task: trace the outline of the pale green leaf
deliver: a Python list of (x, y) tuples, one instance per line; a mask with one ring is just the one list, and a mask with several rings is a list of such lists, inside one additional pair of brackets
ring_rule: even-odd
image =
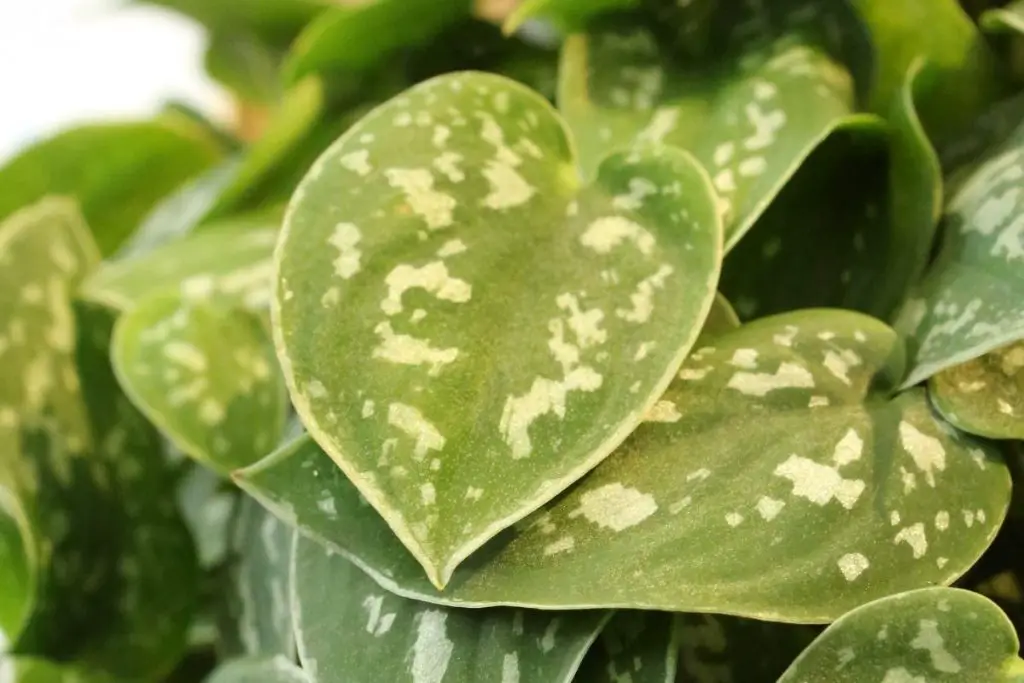
[(222, 665), (207, 678), (203, 683), (320, 683), (314, 679), (284, 656), (269, 657), (252, 657), (233, 660)]
[(607, 12), (638, 7), (642, 0), (522, 0), (508, 16), (503, 25), (503, 30), (508, 34), (514, 33), (528, 21), (539, 19), (550, 22), (563, 32), (569, 32), (583, 29), (591, 18)]
[(1024, 671), (1024, 662), (1017, 657), (1019, 642), (1011, 624), (998, 607), (982, 596), (964, 590), (941, 588), (925, 588), (881, 599), (851, 611), (829, 627), (779, 679), (779, 683), (862, 683), (866, 681), (885, 683), (924, 683), (928, 681), (955, 683), (994, 683), (1019, 681)]
[(456, 565), (495, 534), (546, 502), (606, 457), (632, 430), (663, 390), (694, 340), (714, 298), (721, 254), (721, 234), (707, 177), (690, 156), (670, 149), (609, 157), (594, 184), (580, 188), (566, 130), (551, 106), (535, 93), (506, 78), (479, 72), (433, 78), (377, 109), (347, 132), (314, 166), (295, 194), (277, 250), (279, 271), (272, 311), (276, 344), (293, 402), (304, 424), (380, 512), (437, 585), (444, 585)]
[(406, 599), (386, 592), (343, 557), (297, 535), (294, 553), (296, 633), (302, 666), (320, 683), (511, 683), (535, 681), (546, 683), (569, 683), (608, 615), (599, 611), (557, 613), (507, 609), (468, 610), (450, 609)]
[(181, 297), (195, 303), (213, 302), (259, 312), (268, 308), (273, 275), (272, 255), (278, 236), (278, 227), (268, 220), (261, 219), (255, 225), (229, 223), (168, 243), (142, 255), (104, 264), (82, 284), (81, 297), (102, 304), (122, 313), (133, 310), (145, 299), (159, 292), (177, 290)]
[(615, 613), (587, 654), (575, 679), (580, 683), (673, 683), (676, 679), (676, 672), (679, 650), (674, 616), (668, 613), (624, 611)]
[(204, 66), (208, 75), (234, 94), (238, 99), (257, 104), (272, 104), (280, 98), (283, 89), (279, 73), (284, 53), (252, 34), (234, 27), (230, 29), (216, 30), (211, 34), (204, 57)]
[[(714, 34), (709, 46), (692, 55), (658, 42), (655, 31), (641, 22), (619, 19), (568, 38), (563, 48), (559, 105), (578, 141), (583, 168), (591, 172), (608, 151), (642, 143), (662, 143), (690, 150), (710, 171), (719, 195), (719, 210), (724, 219), (726, 250), (738, 242), (815, 147), (834, 130), (843, 126), (873, 125), (873, 118), (853, 116), (853, 83), (847, 70), (830, 56), (815, 35), (833, 20), (831, 10), (802, 1), (775, 3), (737, 16), (734, 9), (720, 4), (710, 18), (700, 20)], [(638, 184), (634, 191), (642, 194), (646, 188)]]
[(5, 657), (0, 653), (0, 679), (6, 683), (113, 683), (112, 679), (95, 672), (88, 672), (55, 662), (30, 657), (14, 656)]
[(1018, 341), (967, 362), (942, 371), (930, 378), (929, 388), (933, 403), (946, 420), (963, 431), (995, 439), (1024, 439), (1024, 342)]
[(47, 195), (69, 195), (77, 200), (102, 252), (110, 255), (127, 239), (155, 204), (190, 178), (213, 165), (221, 153), (219, 144), (196, 126), (175, 125), (155, 121), (82, 126), (65, 131), (28, 147), (0, 168), (0, 220)]
[(468, 17), (473, 4), (472, 0), (377, 0), (373, 2), (338, 7), (322, 14), (305, 28), (292, 45), (283, 69), (287, 79), (293, 81), (315, 72), (343, 75), (348, 78), (358, 77), (379, 64), (384, 57), (402, 48), (420, 46), (432, 39), (447, 26), (462, 18)]
[(240, 310), (199, 302), (190, 302), (175, 294), (150, 297), (117, 320), (111, 352), (114, 366), (123, 389), (140, 410), (182, 451), (224, 474), (257, 461), (277, 445), (286, 419), (286, 392), (269, 339), (256, 318)]
[(188, 466), (186, 473), (182, 475), (176, 491), (176, 498), (178, 506), (195, 542), (200, 565), (204, 569), (209, 570), (220, 566), (228, 556), (231, 525), (236, 508), (241, 505), (237, 489), (212, 470), (196, 462)]
[(970, 568), (993, 539), (1005, 515), (1010, 496), (1009, 475), (997, 448), (958, 433), (933, 415), (923, 389), (891, 396), (902, 370), (901, 343), (892, 330), (876, 320), (852, 312), (816, 310), (765, 318), (722, 336), (692, 355), (644, 423), (616, 452), (567, 493), (470, 558), (441, 593), (429, 587), (414, 562), (326, 456), (308, 440), (298, 442), (242, 473), (238, 480), (274, 512), (317, 539), (339, 549), (390, 590), (425, 600), (470, 606), (512, 604), (551, 609), (611, 607), (728, 613), (783, 622), (824, 623), (869, 600), (926, 584), (949, 584)]
[(1024, 337), (1024, 221), (1020, 213), (1024, 205), (1019, 183), (1024, 176), (1024, 126), (1019, 126), (1005, 142), (989, 151), (985, 158), (961, 184), (948, 202), (945, 211), (941, 250), (902, 311), (896, 328), (909, 338), (910, 366), (904, 385), (909, 386), (928, 378), (942, 370), (967, 361)]

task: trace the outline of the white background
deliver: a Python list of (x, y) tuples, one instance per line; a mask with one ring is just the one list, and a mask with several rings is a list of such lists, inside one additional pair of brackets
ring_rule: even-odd
[(0, 0), (0, 164), (23, 145), (75, 122), (146, 117), (152, 113), (168, 98), (183, 100), (221, 121), (230, 113), (226, 97), (203, 73), (202, 60), (205, 37), (199, 26), (178, 15), (148, 6), (128, 6), (126, 0)]

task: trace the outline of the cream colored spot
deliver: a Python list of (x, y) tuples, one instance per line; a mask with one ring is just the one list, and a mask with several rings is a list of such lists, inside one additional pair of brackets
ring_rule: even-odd
[(625, 487), (620, 483), (612, 483), (587, 491), (581, 495), (579, 507), (570, 514), (570, 518), (581, 515), (596, 526), (618, 532), (637, 525), (646, 520), (657, 511), (658, 507), (652, 495), (643, 493), (632, 487)]
[(731, 160), (735, 150), (735, 145), (731, 142), (725, 142), (718, 145), (714, 151), (713, 158), (715, 165), (719, 166), (723, 166)]
[(389, 404), (388, 419), (389, 424), (397, 428), (415, 441), (414, 452), (414, 458), (419, 461), (426, 457), (427, 453), (432, 450), (441, 451), (444, 447), (446, 440), (432, 423), (427, 420), (417, 408), (401, 403), (393, 403)]
[(841, 440), (836, 444), (833, 455), (833, 461), (840, 467), (860, 459), (863, 451), (863, 441), (855, 429), (850, 428)]
[(389, 316), (395, 315), (403, 311), (402, 298), (406, 291), (416, 288), (424, 289), (439, 299), (463, 304), (471, 299), (472, 285), (462, 280), (450, 276), (446, 264), (441, 261), (434, 261), (420, 268), (403, 264), (396, 267), (388, 274), (385, 281), (388, 287), (388, 296), (381, 304), (381, 309)]
[(787, 388), (814, 388), (814, 376), (801, 365), (789, 362), (783, 362), (775, 373), (760, 373), (738, 372), (733, 375), (728, 382), (727, 387), (739, 391), (745, 395), (762, 397), (772, 391)]
[(204, 354), (195, 346), (189, 343), (178, 341), (170, 341), (163, 347), (164, 355), (170, 360), (181, 365), (190, 370), (197, 373), (205, 372), (207, 368), (207, 360)]
[(730, 512), (725, 517), (727, 524), (731, 527), (736, 527), (740, 525), (744, 520), (743, 515), (736, 512)]
[(680, 379), (688, 381), (699, 381), (706, 377), (713, 368), (707, 367), (702, 368), (683, 368), (678, 375)]
[(773, 340), (776, 345), (787, 347), (792, 347), (793, 342), (798, 331), (798, 328), (794, 326), (787, 326), (784, 333), (780, 333), (773, 335)]
[(830, 401), (827, 396), (815, 395), (810, 398), (808, 405), (809, 408), (824, 407), (830, 405)]
[(437, 253), (438, 257), (443, 258), (460, 254), (467, 250), (465, 243), (460, 239), (453, 239), (444, 243)]
[(785, 502), (766, 496), (762, 496), (758, 501), (756, 508), (761, 517), (766, 521), (772, 521), (782, 510), (785, 506)]
[(834, 499), (847, 509), (852, 509), (865, 488), (864, 481), (857, 479), (845, 479), (835, 467), (827, 466), (797, 455), (792, 455), (774, 470), (775, 475), (788, 479), (793, 484), (792, 495), (804, 498), (817, 505), (824, 506)]
[(208, 426), (213, 426), (222, 422), (225, 416), (225, 410), (223, 405), (219, 402), (211, 398), (207, 398), (202, 401), (199, 408), (199, 416), (201, 421)]
[(898, 532), (894, 540), (894, 543), (904, 542), (911, 548), (914, 558), (918, 559), (924, 556), (927, 551), (928, 546), (924, 524), (920, 523), (916, 523), (910, 526), (905, 527)]
[(420, 486), (421, 497), (423, 504), (427, 506), (434, 505), (436, 501), (436, 490), (432, 483), (425, 483)]
[(575, 545), (574, 537), (569, 536), (565, 536), (544, 547), (543, 554), (546, 556), (572, 551)]
[(459, 355), (459, 350), (455, 348), (437, 348), (430, 345), (429, 341), (402, 334), (396, 334), (391, 326), (390, 322), (385, 321), (378, 324), (375, 328), (375, 332), (380, 338), (380, 343), (373, 351), (373, 357), (393, 363), (412, 366), (425, 365), (431, 366), (428, 373), (431, 377), (439, 375), (443, 366), (453, 363)]
[(458, 202), (451, 196), (434, 189), (434, 178), (430, 171), (425, 169), (388, 169), (385, 173), (391, 186), (402, 190), (410, 209), (425, 221), (429, 229), (434, 230), (450, 226), (453, 222), (453, 212)]
[(848, 373), (851, 368), (862, 364), (862, 361), (856, 353), (848, 350), (844, 350), (839, 353), (829, 349), (824, 356), (824, 365), (827, 370), (837, 378), (847, 385), (852, 384)]
[(629, 181), (630, 192), (628, 194), (618, 195), (613, 198), (613, 207), (620, 210), (627, 211), (636, 211), (642, 208), (646, 198), (657, 193), (658, 189), (656, 185), (650, 181), (644, 178), (634, 178)]
[(630, 295), (632, 309), (616, 308), (616, 315), (627, 322), (638, 323), (647, 323), (654, 310), (653, 298), (655, 290), (663, 289), (665, 281), (673, 272), (672, 267), (664, 264), (659, 267), (657, 272), (639, 282), (636, 291)]
[(368, 418), (374, 415), (375, 411), (375, 402), (372, 400), (366, 400), (363, 405), (361, 415), (364, 418)]
[(522, 205), (529, 201), (536, 193), (536, 188), (527, 182), (511, 165), (497, 161), (491, 160), (485, 168), (483, 174), (490, 184), (490, 192), (483, 201), (483, 205), (494, 210), (504, 210)]
[(758, 351), (754, 349), (747, 349), (745, 348), (736, 350), (729, 362), (734, 366), (747, 369), (755, 369), (757, 366)]
[(899, 426), (900, 440), (903, 448), (909, 454), (919, 469), (924, 473), (929, 486), (935, 487), (935, 471), (944, 471), (946, 464), (946, 453), (940, 441), (921, 432), (907, 421), (901, 421)]
[(753, 157), (741, 161), (738, 167), (740, 175), (744, 177), (755, 177), (763, 174), (767, 168), (766, 160), (762, 157)]
[(545, 414), (553, 413), (560, 419), (565, 417), (567, 393), (575, 390), (589, 392), (596, 391), (602, 384), (603, 377), (589, 366), (581, 366), (568, 372), (562, 382), (539, 377), (535, 378), (529, 392), (522, 396), (511, 396), (506, 400), (499, 426), (504, 439), (511, 447), (513, 459), (527, 458), (532, 452), (533, 448), (528, 430), (534, 421)]
[(356, 151), (341, 157), (340, 162), (342, 166), (360, 176), (365, 176), (372, 172), (372, 167), (369, 162), (369, 151), (365, 150)]
[(357, 247), (361, 239), (361, 234), (357, 226), (351, 223), (343, 222), (337, 224), (328, 242), (338, 250), (338, 256), (333, 262), (335, 275), (347, 280), (360, 271), (361, 252)]
[(444, 152), (437, 157), (433, 162), (433, 166), (452, 183), (461, 183), (465, 178), (465, 174), (457, 165), (463, 161), (462, 155), (452, 152)]
[(638, 224), (628, 219), (617, 216), (610, 216), (597, 219), (592, 222), (581, 236), (580, 241), (583, 245), (600, 254), (607, 254), (626, 240), (631, 241), (642, 254), (650, 256), (655, 246), (655, 239), (648, 231)]
[(941, 531), (948, 529), (950, 517), (947, 511), (941, 511), (936, 514), (934, 523), (936, 528)]
[(839, 559), (837, 564), (845, 579), (849, 582), (855, 581), (870, 565), (868, 560), (862, 553), (852, 553), (844, 555)]
[(644, 416), (645, 422), (674, 423), (678, 421), (682, 418), (677, 406), (674, 402), (666, 400), (660, 400), (653, 405)]
[(466, 492), (465, 497), (467, 500), (474, 501), (480, 500), (483, 494), (483, 489), (474, 487), (469, 487)]
[(432, 140), (432, 144), (437, 147), (444, 147), (450, 136), (451, 132), (449, 128), (443, 125), (436, 125), (434, 129)]
[(929, 654), (933, 669), (942, 673), (953, 674), (959, 673), (962, 668), (960, 664), (946, 648), (943, 638), (938, 630), (938, 621), (923, 619), (919, 623), (919, 630), (917, 635), (910, 645), (913, 649), (926, 650)]

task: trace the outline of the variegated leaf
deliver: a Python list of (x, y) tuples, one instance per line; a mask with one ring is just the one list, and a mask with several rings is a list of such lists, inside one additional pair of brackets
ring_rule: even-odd
[(938, 373), (929, 380), (929, 389), (934, 405), (947, 420), (963, 431), (995, 439), (1024, 439), (1024, 342), (1019, 341)]
[(224, 474), (257, 461), (277, 445), (284, 425), (287, 407), (286, 392), (269, 339), (257, 319), (238, 309), (185, 300), (176, 294), (152, 296), (117, 320), (111, 354), (122, 388), (143, 413), (182, 451)]
[(1024, 126), (1019, 126), (1005, 142), (989, 151), (985, 159), (959, 187), (946, 206), (941, 250), (901, 314), (896, 328), (909, 337), (910, 367), (904, 386), (911, 386), (941, 371), (972, 359), (1024, 337), (1024, 220), (1024, 196), (1020, 193), (1024, 175)]
[(407, 555), (344, 477), (331, 472), (331, 461), (309, 441), (300, 441), (240, 475), (240, 482), (274, 511), (319, 540), (340, 549), (389, 589), (423, 600), (471, 606), (513, 604), (544, 608), (614, 607), (728, 613), (777, 621), (823, 623), (871, 599), (926, 584), (949, 584), (971, 567), (991, 542), (1006, 513), (1010, 492), (1008, 470), (996, 448), (958, 433), (933, 415), (922, 389), (891, 395), (902, 370), (901, 342), (889, 327), (864, 315), (843, 311), (815, 310), (762, 319), (716, 339), (690, 357), (651, 417), (612, 455), (570, 491), (470, 558), (442, 593), (432, 589)]
[(670, 149), (609, 157), (593, 185), (580, 187), (567, 131), (552, 107), (537, 94), (506, 78), (473, 72), (438, 77), (381, 106), (357, 124), (319, 160), (295, 193), (278, 248), (279, 270), (272, 310), (276, 344), (295, 407), (307, 429), (362, 491), (439, 586), (444, 586), (456, 565), (493, 536), (559, 493), (607, 456), (624, 439), (663, 390), (696, 337), (714, 296), (721, 256), (721, 231), (706, 174), (688, 155)]
[(581, 683), (673, 683), (676, 679), (676, 672), (679, 649), (674, 617), (670, 613), (623, 611), (615, 613), (587, 654), (574, 681)]
[(780, 679), (778, 683), (862, 683), (866, 681), (885, 683), (922, 683), (933, 680), (951, 683), (1009, 683), (1019, 681), (1024, 673), (1024, 662), (1017, 655), (1019, 642), (1011, 624), (998, 607), (982, 596), (964, 590), (941, 588), (925, 588), (880, 599), (852, 611), (835, 622), (818, 637)]
[(213, 301), (254, 311), (264, 311), (268, 308), (273, 270), (272, 254), (278, 233), (277, 226), (268, 222), (257, 225), (232, 223), (169, 243), (137, 257), (105, 263), (83, 283), (80, 295), (85, 299), (106, 305), (117, 311), (129, 311), (137, 307), (142, 300), (160, 291), (177, 290), (184, 299), (193, 302)]
[(301, 663), (318, 683), (515, 683), (521, 682), (569, 683), (609, 614), (598, 611), (559, 613), (506, 609), (470, 610), (449, 609), (402, 598), (385, 591), (343, 557), (297, 535), (294, 553), (296, 632)]
[(250, 657), (229, 661), (219, 667), (206, 679), (204, 683), (319, 683), (318, 679), (312, 677), (294, 664), (287, 657), (279, 655), (275, 657)]
[[(752, 8), (745, 6), (739, 16), (732, 5), (717, 4), (709, 17), (694, 19), (711, 35), (707, 48), (687, 44), (696, 54), (660, 43), (645, 22), (616, 18), (567, 39), (563, 49), (559, 106), (577, 139), (584, 168), (591, 172), (609, 150), (641, 143), (662, 143), (690, 150), (709, 169), (719, 196), (719, 210), (725, 221), (725, 249), (730, 250), (749, 229), (813, 149), (835, 129), (873, 120), (853, 116), (853, 83), (847, 70), (830, 56), (816, 35), (830, 25), (833, 10), (822, 4), (796, 0)], [(649, 192), (642, 182), (631, 187), (637, 197)], [(707, 13), (707, 9), (694, 5), (685, 11)]]

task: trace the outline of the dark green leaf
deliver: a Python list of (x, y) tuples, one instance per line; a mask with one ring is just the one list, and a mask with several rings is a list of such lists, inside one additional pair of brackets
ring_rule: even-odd
[(616, 613), (605, 627), (585, 658), (575, 679), (580, 683), (671, 683), (675, 681), (679, 648), (674, 617), (668, 613), (623, 611)]

